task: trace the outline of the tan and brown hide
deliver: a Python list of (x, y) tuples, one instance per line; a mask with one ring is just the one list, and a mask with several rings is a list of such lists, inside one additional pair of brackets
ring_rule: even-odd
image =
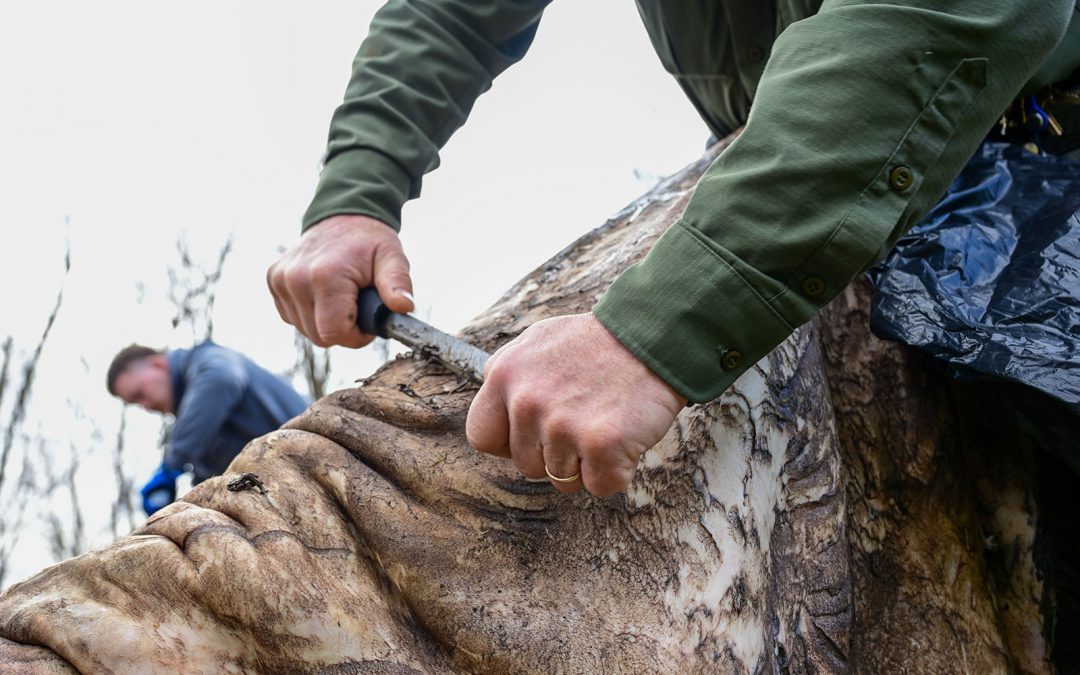
[[(470, 450), (462, 430), (475, 385), (460, 381), (437, 364), (408, 358), (391, 363), (363, 385), (325, 398), (282, 430), (252, 442), (223, 477), (206, 481), (113, 546), (56, 565), (0, 595), (0, 670), (7, 672), (584, 672), (955, 672), (1004, 672), (1011, 668), (1045, 669), (1038, 585), (1024, 586), (1032, 565), (1022, 471), (1012, 494), (1005, 479), (982, 486), (998, 503), (986, 518), (975, 490), (950, 485), (957, 464), (946, 425), (950, 410), (920, 396), (922, 374), (903, 351), (865, 334), (865, 290), (852, 289), (837, 301), (825, 319), (802, 328), (713, 403), (687, 408), (661, 443), (647, 453), (628, 492), (606, 499), (557, 493), (548, 483), (524, 481), (509, 462)], [(620, 271), (641, 257), (681, 210), (705, 159), (674, 177), (536, 270), (464, 331), (470, 341), (492, 350), (541, 318), (588, 310)], [(995, 526), (1015, 543), (1011, 569), (991, 576), (982, 541)], [(246, 471), (258, 473), (270, 492), (226, 490), (227, 481)], [(1011, 610), (994, 605), (1007, 595)]]

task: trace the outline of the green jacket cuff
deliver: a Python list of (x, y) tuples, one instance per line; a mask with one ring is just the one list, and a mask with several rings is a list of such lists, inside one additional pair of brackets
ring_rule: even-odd
[(330, 216), (344, 214), (365, 215), (376, 219), (399, 231), (402, 205), (410, 198), (412, 181), (407, 172), (392, 159), (380, 152), (369, 148), (357, 148), (338, 153), (329, 160), (320, 176), (316, 193), (303, 218), (303, 231)]
[(742, 374), (794, 330), (755, 289), (779, 285), (773, 280), (765, 278), (681, 220), (669, 229), (653, 247), (646, 258), (622, 274), (593, 309), (593, 313), (618, 340), (652, 370), (691, 402), (705, 402), (716, 398)]

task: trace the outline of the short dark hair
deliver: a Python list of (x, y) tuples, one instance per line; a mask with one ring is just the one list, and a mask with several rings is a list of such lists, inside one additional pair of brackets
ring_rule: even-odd
[(115, 384), (120, 375), (133, 365), (153, 355), (161, 355), (163, 351), (136, 344), (132, 344), (119, 351), (112, 360), (107, 373), (107, 388), (110, 394), (116, 396)]

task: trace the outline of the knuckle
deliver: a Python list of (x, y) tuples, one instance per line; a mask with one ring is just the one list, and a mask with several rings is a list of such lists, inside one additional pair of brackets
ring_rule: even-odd
[(606, 455), (611, 452), (620, 450), (623, 443), (622, 434), (617, 430), (608, 426), (593, 425), (581, 431), (579, 438), (579, 444), (583, 452), (590, 455)]
[(332, 266), (324, 264), (317, 264), (312, 267), (308, 275), (309, 284), (314, 288), (325, 288), (333, 284), (339, 275), (336, 269)]
[(485, 376), (485, 384), (489, 384), (495, 389), (502, 391), (507, 391), (513, 378), (513, 372), (512, 363), (506, 359), (504, 354), (498, 360), (488, 367)]
[(544, 406), (543, 399), (531, 391), (525, 391), (513, 397), (512, 401), (509, 407), (511, 416), (516, 419), (523, 418), (535, 418), (540, 414)]
[(573, 417), (564, 413), (553, 413), (544, 419), (544, 433), (553, 443), (570, 446), (574, 445), (574, 430), (577, 426)]
[(279, 278), (281, 283), (288, 288), (297, 288), (307, 285), (309, 278), (308, 272), (304, 267), (298, 266), (290, 266), (281, 272)]

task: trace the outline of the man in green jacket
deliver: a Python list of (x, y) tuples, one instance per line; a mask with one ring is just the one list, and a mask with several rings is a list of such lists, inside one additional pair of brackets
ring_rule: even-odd
[[(638, 0), (639, 9), (663, 65), (675, 76), (713, 133), (722, 137), (743, 124), (746, 129), (703, 176), (682, 218), (657, 242), (646, 258), (619, 277), (591, 313), (540, 321), (494, 354), (469, 414), (466, 433), (476, 449), (512, 458), (526, 477), (552, 479), (557, 489), (606, 495), (626, 489), (641, 454), (663, 436), (684, 404), (712, 400), (873, 263), (934, 204), (1014, 98), (1067, 78), (1080, 66), (1080, 27), (1075, 0), (899, 0), (895, 2), (788, 0)], [(493, 78), (523, 56), (536, 31), (546, 0), (391, 0), (379, 11), (359, 52), (343, 104), (332, 120), (326, 164), (299, 241), (267, 272), (279, 313), (317, 344), (359, 347), (371, 340), (354, 326), (356, 291), (373, 283), (392, 310), (413, 310), (408, 263), (397, 236), (402, 204), (419, 194), (421, 176), (438, 165), (438, 153)]]

